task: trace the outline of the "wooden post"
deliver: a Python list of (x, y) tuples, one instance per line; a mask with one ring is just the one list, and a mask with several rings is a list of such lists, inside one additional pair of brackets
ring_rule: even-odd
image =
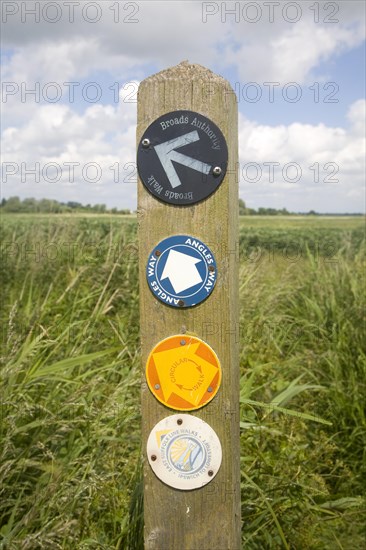
[[(163, 114), (177, 110), (189, 110), (197, 112), (212, 120), (221, 130), (226, 139), (229, 155), (228, 168), (225, 178), (215, 193), (205, 200), (191, 206), (178, 206), (162, 203), (149, 193), (139, 178), (138, 185), (139, 256), (140, 278), (140, 318), (142, 361), (142, 434), (143, 440), (145, 548), (149, 550), (236, 550), (240, 549), (240, 460), (239, 437), (239, 360), (238, 356), (239, 334), (238, 261), (238, 181), (237, 177), (238, 155), (237, 104), (235, 94), (227, 81), (203, 67), (184, 62), (145, 79), (139, 86), (137, 140), (138, 145), (144, 132), (151, 123)], [(221, 442), (223, 454), (221, 467), (216, 477), (204, 487), (188, 491), (177, 490), (161, 482), (154, 474), (146, 458), (146, 441), (154, 425), (164, 418), (177, 412), (162, 405), (151, 393), (145, 380), (145, 366), (149, 353), (159, 341), (173, 334), (189, 333), (206, 341), (214, 350), (221, 361), (222, 371), (222, 384), (216, 396), (207, 406), (189, 413), (206, 421), (215, 431)], [(181, 309), (168, 307), (155, 298), (148, 286), (145, 273), (147, 260), (152, 249), (161, 239), (178, 234), (193, 235), (206, 243), (214, 253), (218, 265), (216, 289), (206, 300), (194, 308)]]

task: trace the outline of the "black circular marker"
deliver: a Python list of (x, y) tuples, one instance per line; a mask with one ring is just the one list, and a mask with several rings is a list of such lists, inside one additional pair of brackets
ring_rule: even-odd
[(184, 110), (169, 112), (155, 120), (144, 133), (138, 146), (137, 155), (137, 166), (140, 177), (147, 190), (157, 198), (166, 203), (176, 205), (192, 205), (206, 198), (216, 191), (225, 176), (228, 160), (228, 151), (225, 139), (220, 129), (208, 118), (196, 112)]

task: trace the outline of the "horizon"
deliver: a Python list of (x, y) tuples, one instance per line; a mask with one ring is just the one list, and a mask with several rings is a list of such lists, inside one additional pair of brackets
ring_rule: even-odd
[[(6, 205), (9, 200), (19, 198), (21, 206), (26, 201), (32, 200), (37, 202), (38, 204), (43, 201), (50, 201), (62, 206), (68, 207), (72, 211), (64, 212), (58, 212), (40, 211), (34, 212), (25, 210), (18, 212), (10, 210), (4, 212), (8, 214), (53, 214), (58, 215), (68, 213), (73, 213), (72, 210), (76, 212), (81, 209), (87, 209), (89, 214), (90, 213), (97, 215), (110, 214), (108, 215), (119, 214), (121, 216), (121, 212), (125, 211), (122, 215), (137, 215), (137, 209), (133, 210), (126, 207), (119, 207), (115, 206), (109, 207), (103, 203), (85, 204), (72, 201), (64, 202), (45, 197), (38, 199), (34, 197), (26, 197), (22, 199), (16, 196), (12, 196), (7, 198), (3, 198), (0, 204), (0, 210), (6, 209)], [(256, 213), (238, 214), (242, 216), (249, 216), (253, 215), (258, 216), (264, 215), (291, 216), (309, 216), (313, 215), (320, 216), (366, 216), (365, 212), (320, 212), (312, 210), (308, 211), (289, 211), (284, 207), (277, 209), (270, 207), (260, 206), (254, 209), (247, 207), (248, 210), (254, 210)], [(273, 210), (277, 213), (269, 214), (259, 214), (259, 210)], [(97, 212), (99, 211), (89, 212), (98, 207), (105, 207), (104, 211)], [(240, 209), (240, 201), (246, 202), (240, 196), (238, 202)], [(73, 202), (77, 206), (70, 206)], [(112, 210), (116, 210), (116, 212), (112, 212)], [(285, 211), (287, 213), (279, 213)], [(127, 212), (129, 209), (129, 214)]]

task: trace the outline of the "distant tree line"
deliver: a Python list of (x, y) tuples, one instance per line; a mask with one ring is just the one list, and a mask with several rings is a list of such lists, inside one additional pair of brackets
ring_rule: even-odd
[[(269, 216), (282, 215), (280, 216), (292, 215), (290, 216), (299, 215), (328, 216), (335, 215), (334, 213), (320, 213), (313, 210), (306, 212), (291, 212), (284, 208), (280, 209), (260, 207), (257, 209), (247, 207), (243, 199), (239, 199), (239, 215), (244, 216), (258, 215), (261, 216)], [(348, 216), (361, 216), (365, 214), (359, 213), (350, 213), (352, 214), (344, 213), (335, 214), (337, 215)]]
[(247, 207), (243, 199), (239, 199), (239, 215), (290, 215), (291, 213), (285, 208), (280, 209), (260, 207), (257, 209)]
[(22, 200), (17, 196), (14, 196), (7, 199), (3, 198), (0, 207), (3, 212), (16, 213), (53, 213), (57, 214), (62, 213), (83, 212), (98, 213), (125, 214), (129, 214), (132, 212), (128, 209), (119, 209), (115, 207), (108, 209), (105, 204), (97, 204), (93, 205), (89, 204), (85, 205), (75, 201), (61, 202), (54, 200), (45, 198), (38, 200), (34, 198), (26, 198)]
[[(107, 208), (106, 204), (84, 205), (75, 201), (61, 202), (51, 199), (44, 199), (26, 198), (22, 200), (18, 196), (14, 196), (7, 199), (3, 198), (0, 204), (0, 209), (2, 212), (17, 213), (51, 213), (57, 214), (77, 212), (84, 212), (108, 214), (119, 214), (123, 215), (133, 213), (130, 209)], [(271, 216), (279, 215), (283, 216), (290, 215), (333, 215), (325, 213), (319, 213), (312, 210), (308, 212), (291, 212), (284, 208), (280, 209), (260, 207), (257, 209), (247, 207), (243, 199), (239, 199), (239, 215), (246, 216), (258, 215), (261, 216)], [(361, 213), (354, 213), (352, 214), (338, 214), (341, 215), (364, 215)]]

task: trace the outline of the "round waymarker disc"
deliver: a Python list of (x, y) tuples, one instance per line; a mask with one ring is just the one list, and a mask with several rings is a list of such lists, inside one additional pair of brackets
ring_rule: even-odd
[(165, 304), (174, 307), (181, 308), (194, 306), (205, 300), (211, 293), (215, 286), (217, 275), (217, 267), (213, 253), (207, 245), (195, 237), (188, 235), (174, 235), (159, 242), (149, 255), (146, 268), (146, 277), (150, 289), (156, 297)]
[(219, 359), (211, 347), (206, 343), (198, 338), (183, 334), (169, 337), (159, 342), (150, 353), (146, 365), (146, 377), (150, 390), (161, 403), (175, 410), (186, 411), (196, 410), (209, 403), (218, 392), (221, 382), (221, 367)]
[(174, 488), (182, 490), (190, 490), (203, 487), (215, 477), (220, 467), (222, 458), (222, 450), (219, 438), (213, 429), (204, 421), (191, 415), (183, 414), (178, 414), (165, 418), (155, 425), (150, 434), (147, 443), (147, 456), (151, 467), (157, 477), (166, 484)]
[(228, 158), (228, 148), (224, 137), (218, 126), (212, 121), (199, 113), (186, 110), (180, 110), (167, 113), (157, 119), (147, 128), (140, 141), (137, 152), (137, 168), (143, 184), (148, 191), (161, 201), (175, 205), (192, 205), (208, 197), (219, 187), (226, 173)]

